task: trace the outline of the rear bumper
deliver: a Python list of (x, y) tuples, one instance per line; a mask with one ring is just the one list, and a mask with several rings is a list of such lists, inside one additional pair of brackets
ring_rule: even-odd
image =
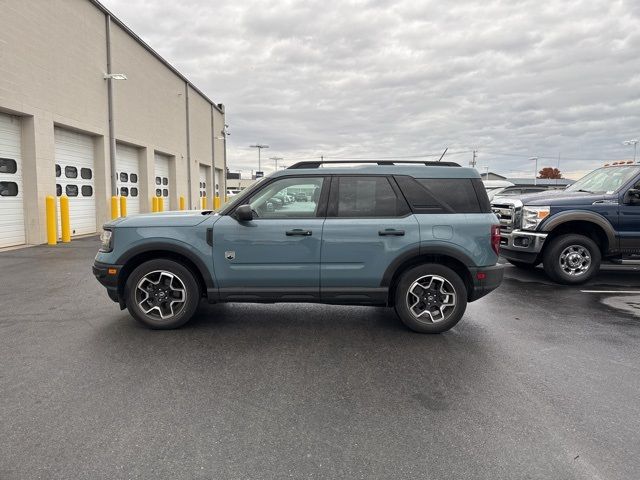
[(92, 269), (94, 275), (98, 281), (100, 283), (105, 287), (110, 298), (117, 303), (121, 303), (119, 298), (118, 289), (118, 277), (123, 266), (106, 264), (95, 261)]
[(472, 289), (468, 292), (468, 301), (472, 302), (481, 298), (497, 288), (502, 283), (504, 272), (504, 266), (499, 264), (495, 264), (497, 265), (485, 267), (475, 267), (469, 268), (473, 281)]

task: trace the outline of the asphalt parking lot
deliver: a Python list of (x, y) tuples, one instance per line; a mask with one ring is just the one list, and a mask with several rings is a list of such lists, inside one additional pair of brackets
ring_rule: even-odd
[(562, 287), (550, 284), (541, 271), (525, 273), (509, 267), (502, 288), (470, 306), (462, 323), (446, 334), (431, 336), (411, 333), (389, 309), (308, 305), (203, 304), (196, 319), (178, 331), (151, 331), (140, 326), (111, 302), (91, 274), (91, 264), (99, 242), (91, 237), (53, 248), (35, 247), (0, 253), (0, 363), (0, 479), (53, 478), (330, 478), (635, 479), (640, 477), (640, 280), (639, 270), (614, 267), (583, 287)]

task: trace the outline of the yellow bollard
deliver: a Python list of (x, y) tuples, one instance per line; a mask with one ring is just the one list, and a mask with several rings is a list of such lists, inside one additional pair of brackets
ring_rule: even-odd
[(55, 198), (52, 196), (46, 196), (46, 213), (47, 235), (47, 241), (48, 245), (57, 245), (56, 224), (56, 209)]
[(118, 197), (116, 196), (112, 196), (111, 199), (111, 220), (116, 219), (119, 217), (118, 208)]
[(159, 212), (163, 212), (164, 210), (164, 200), (162, 197), (158, 197), (157, 204), (158, 213)]
[(201, 209), (204, 210), (206, 209), (207, 204), (207, 200), (206, 196), (205, 196), (201, 198)]
[(179, 201), (179, 209), (181, 210), (185, 210), (185, 200), (184, 196), (180, 196)]
[(69, 198), (65, 195), (60, 196), (60, 206), (61, 228), (61, 239), (63, 243), (69, 243), (71, 240), (70, 213), (69, 206)]
[(121, 217), (126, 217), (127, 215), (127, 197), (123, 196), (121, 196), (120, 199), (120, 211)]
[(158, 211), (158, 206), (157, 197), (153, 196), (155, 197), (152, 197), (152, 212), (154, 213)]
[(214, 199), (214, 209), (219, 209), (220, 207), (220, 198), (219, 196), (215, 196)]

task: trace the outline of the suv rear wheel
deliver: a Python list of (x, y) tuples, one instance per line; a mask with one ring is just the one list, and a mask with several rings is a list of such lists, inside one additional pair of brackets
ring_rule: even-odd
[(554, 281), (565, 284), (578, 284), (586, 282), (598, 272), (601, 260), (601, 254), (598, 245), (591, 239), (585, 236), (576, 234), (567, 234), (556, 237), (546, 249), (543, 256), (543, 265), (545, 271)]
[(463, 281), (454, 271), (445, 266), (437, 264), (424, 264), (409, 269), (401, 275), (395, 294), (395, 308), (399, 317), (408, 328), (421, 333), (440, 333), (448, 330), (457, 324), (466, 310), (467, 298), (467, 292)]
[(199, 302), (200, 297), (199, 286), (194, 276), (189, 269), (172, 260), (164, 259), (154, 259), (146, 262), (136, 267), (127, 280), (125, 287), (125, 296), (128, 310), (135, 319), (147, 326), (156, 329), (167, 329), (176, 328), (186, 323), (194, 314)]

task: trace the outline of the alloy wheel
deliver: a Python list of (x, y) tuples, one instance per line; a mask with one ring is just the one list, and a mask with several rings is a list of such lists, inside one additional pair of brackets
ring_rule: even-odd
[(184, 308), (187, 298), (187, 293), (183, 282), (176, 274), (163, 270), (157, 270), (146, 274), (141, 278), (136, 287), (135, 292), (135, 299), (139, 307), (144, 314), (157, 320), (167, 320), (172, 318), (179, 314)]
[(588, 249), (581, 245), (570, 245), (563, 250), (560, 255), (559, 260), (560, 267), (564, 273), (570, 276), (579, 276), (585, 274), (589, 269), (591, 265), (591, 256)]
[(446, 320), (454, 310), (456, 306), (456, 292), (454, 287), (446, 278), (436, 275), (426, 275), (415, 280), (408, 289), (406, 299), (408, 309), (416, 319), (425, 320), (432, 323), (440, 322)]

